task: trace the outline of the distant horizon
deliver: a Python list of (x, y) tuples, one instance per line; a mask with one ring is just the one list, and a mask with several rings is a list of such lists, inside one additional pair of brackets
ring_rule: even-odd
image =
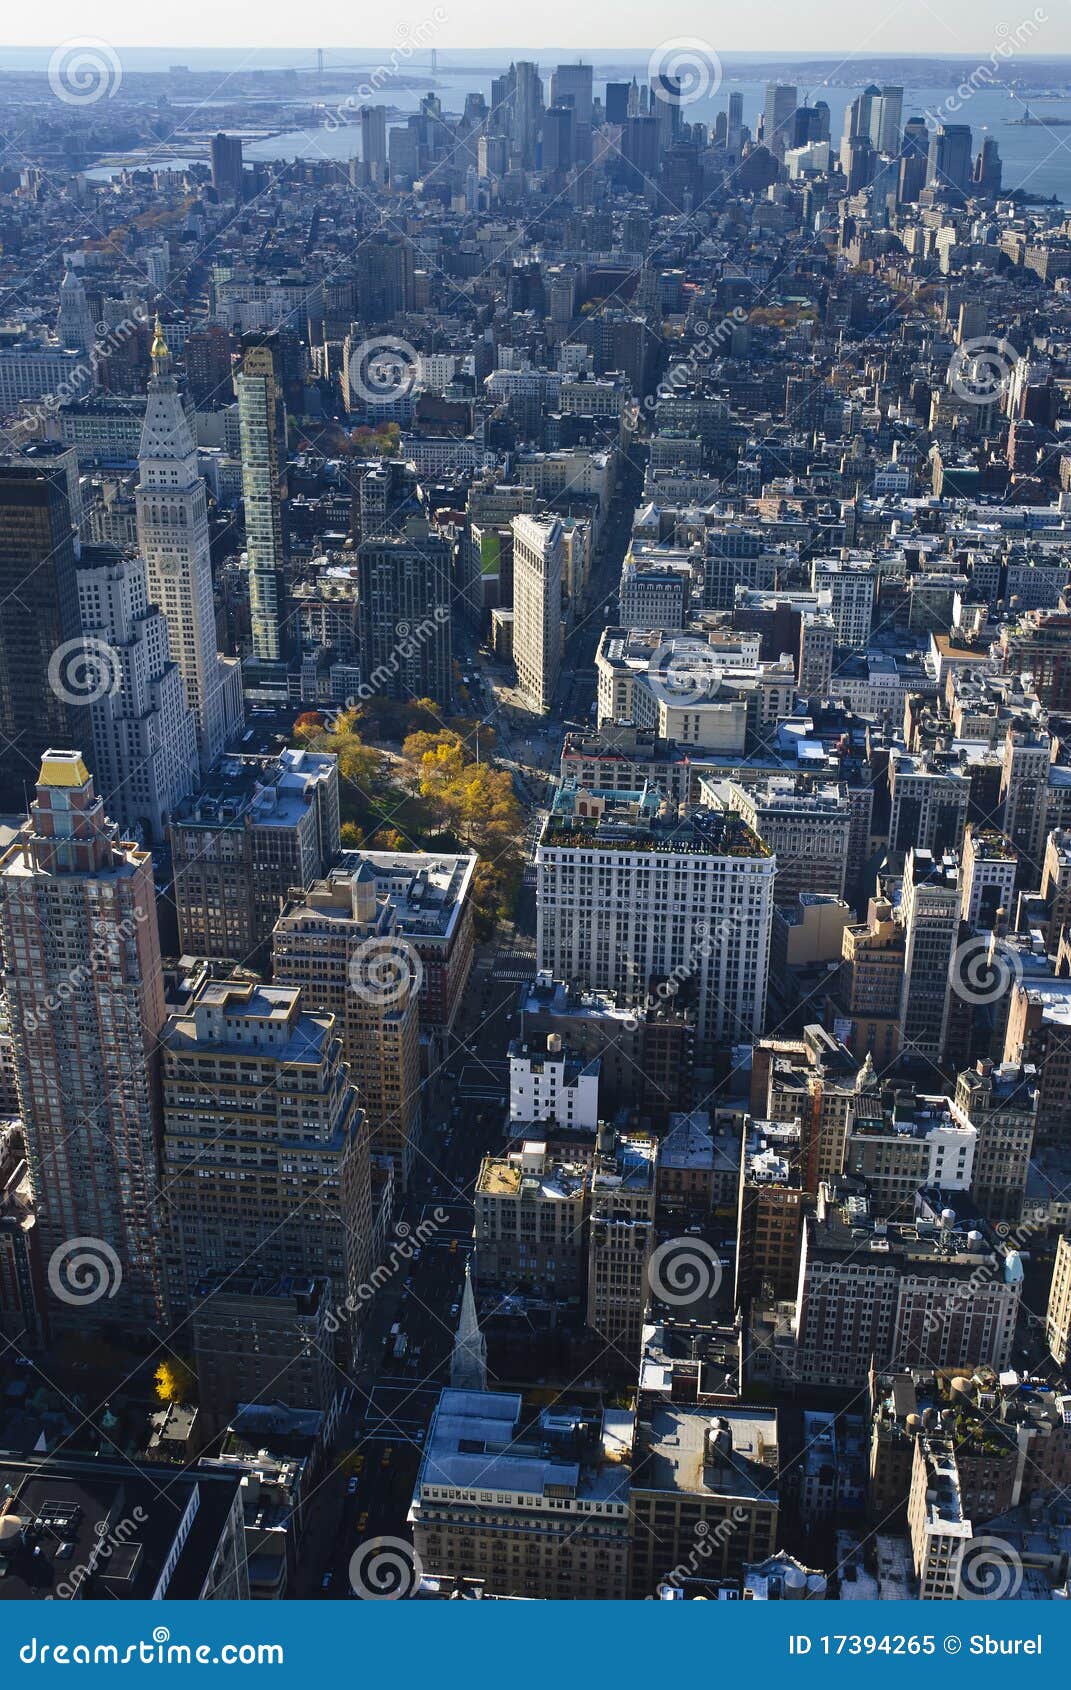
[[(103, 41), (124, 57), (127, 71), (150, 73), (184, 64), (201, 69), (306, 69), (314, 72), (317, 52), (323, 52), (328, 70), (346, 68), (330, 62), (337, 58), (400, 56), (399, 72), (409, 63), (420, 69), (433, 50), (446, 66), (459, 60), (491, 67), (512, 59), (534, 59), (544, 64), (566, 64), (583, 59), (593, 64), (647, 58), (653, 46), (486, 46), (440, 46), (432, 34), (426, 42), (373, 42), (369, 44), (309, 44), (298, 42), (253, 47), (242, 44), (176, 44), (122, 41), (98, 29), (90, 35), (71, 35), (71, 41)], [(848, 80), (852, 67), (888, 63), (946, 66), (958, 69), (991, 55), (993, 42), (977, 49), (936, 52), (898, 51), (889, 47), (875, 51), (837, 47), (785, 47), (774, 53), (761, 47), (716, 49), (716, 55), (726, 69), (764, 64), (823, 64), (833, 60)], [(0, 75), (6, 71), (46, 71), (57, 47), (14, 43), (0, 45)], [(1015, 52), (1004, 59), (1009, 79), (1021, 69), (1071, 66), (1071, 45), (1063, 52)]]
[[(112, 40), (115, 50), (152, 55), (179, 55), (174, 62), (181, 63), (181, 55), (239, 54), (251, 61), (263, 56), (306, 55), (311, 69), (318, 50), (326, 54), (400, 52), (399, 43), (385, 41), (365, 44), (321, 43), (317, 46), (300, 43), (253, 47), (234, 44), (147, 43)], [(954, 51), (923, 52), (888, 48), (874, 52), (833, 46), (823, 48), (770, 50), (766, 49), (717, 49), (722, 62), (740, 61), (749, 62), (797, 60), (805, 63), (837, 57), (846, 68), (856, 61), (913, 60), (923, 63), (959, 63), (976, 59), (981, 48), (965, 48)], [(498, 56), (560, 56), (562, 62), (597, 55), (601, 57), (649, 55), (654, 44), (577, 46), (516, 44), (439, 46), (432, 42), (417, 49), (420, 54), (434, 50), (444, 58), (464, 54), (486, 59)], [(0, 53), (39, 57), (45, 67), (57, 44), (0, 43)], [(1014, 52), (1014, 63), (1071, 64), (1071, 48), (1065, 51), (1046, 53)]]

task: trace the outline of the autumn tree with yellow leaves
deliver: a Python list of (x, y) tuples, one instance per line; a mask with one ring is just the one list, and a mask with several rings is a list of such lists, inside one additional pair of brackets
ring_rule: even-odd
[(167, 1357), (157, 1366), (154, 1376), (154, 1387), (158, 1400), (167, 1403), (185, 1403), (194, 1394), (195, 1376), (189, 1366), (178, 1357)]
[(508, 917), (523, 867), (520, 839), (523, 831), (523, 814), (508, 773), (487, 762), (477, 762), (466, 740), (451, 728), (434, 733), (419, 732), (405, 739), (402, 756), (417, 769), (420, 794), (434, 808), (461, 843), (476, 851), (479, 860), (474, 875), (474, 904), (477, 927), (482, 935), (490, 932), (497, 921)]

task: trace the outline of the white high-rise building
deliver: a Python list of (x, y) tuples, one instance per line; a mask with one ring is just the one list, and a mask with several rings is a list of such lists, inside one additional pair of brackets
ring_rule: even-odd
[(272, 351), (268, 344), (254, 344), (245, 350), (235, 384), (238, 401), (253, 656), (261, 662), (278, 663), (282, 656), (280, 581), (283, 558), (279, 493), (279, 448), (276, 425), (277, 392)]
[(139, 453), (139, 480), (136, 496), (138, 545), (146, 564), (149, 598), (162, 609), (168, 624), (171, 650), (185, 685), (187, 701), (196, 718), (201, 769), (206, 773), (243, 720), (240, 666), (237, 662), (220, 656), (217, 650), (205, 486), (198, 469), (196, 448), (176, 384), (169, 352), (158, 323), (152, 347), (153, 374), (150, 380)]
[(757, 1036), (764, 1024), (777, 858), (738, 815), (699, 809), (678, 820), (657, 791), (634, 793), (583, 790), (566, 784), (558, 791), (537, 848), (537, 968), (589, 990), (613, 991), (622, 1002), (639, 1006), (673, 1001), (695, 1008), (698, 1040), (705, 1050)]
[(900, 905), (905, 935), (905, 948), (901, 1012), (901, 1035), (905, 1054), (916, 1055), (940, 1063), (948, 1027), (954, 954), (959, 931), (960, 905), (957, 858), (950, 854), (938, 860), (928, 850), (908, 849)]
[(882, 88), (880, 97), (874, 101), (871, 108), (870, 131), (871, 141), (878, 152), (893, 156), (900, 152), (904, 87), (888, 85)]
[(561, 649), (562, 525), (558, 520), (519, 515), (513, 519), (514, 619), (514, 660), (520, 686), (536, 710), (547, 712), (552, 706), (560, 670)]
[(88, 304), (82, 282), (74, 272), (68, 269), (65, 273), (61, 285), (56, 329), (57, 339), (62, 347), (85, 354), (91, 353), (95, 339), (95, 326)]
[(599, 1118), (599, 1084), (601, 1060), (598, 1056), (589, 1059), (563, 1048), (560, 1035), (550, 1034), (545, 1048), (540, 1049), (520, 1040), (513, 1040), (509, 1047), (509, 1116), (511, 1123), (557, 1122), (573, 1127), (596, 1128)]
[(159, 608), (149, 602), (144, 561), (108, 547), (82, 549), (77, 572), (80, 613), (88, 664), (97, 656), (109, 666), (89, 706), (93, 745), (91, 762), (108, 814), (126, 836), (162, 844), (173, 809), (200, 783), (196, 726), (179, 669), (171, 658), (166, 620)]
[(859, 562), (816, 558), (812, 565), (812, 592), (829, 592), (837, 643), (852, 650), (865, 650), (870, 638), (877, 573), (875, 566)]

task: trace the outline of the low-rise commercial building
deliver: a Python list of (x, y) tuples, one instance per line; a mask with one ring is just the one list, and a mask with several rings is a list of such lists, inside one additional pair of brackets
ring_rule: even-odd
[(630, 1535), (629, 1476), (634, 1427), (632, 1414), (622, 1410), (587, 1411), (559, 1406), (526, 1419), (520, 1395), (448, 1389), (443, 1392), (427, 1433), (410, 1513), (414, 1529), (414, 1547), (426, 1572), (435, 1577), (478, 1578), (489, 1593), (550, 1600), (621, 1599), (627, 1596)]

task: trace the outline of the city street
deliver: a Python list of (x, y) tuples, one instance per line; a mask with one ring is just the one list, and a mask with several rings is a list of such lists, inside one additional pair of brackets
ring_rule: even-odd
[(548, 719), (520, 712), (488, 660), (471, 639), (458, 646), (457, 660), (470, 677), (474, 706), (489, 715), (497, 736), (495, 761), (511, 770), (530, 810), (524, 836), (527, 870), (514, 917), (477, 956), (457, 1015), (448, 1060), (427, 1086), (426, 1121), (409, 1192), (397, 1220), (412, 1232), (425, 1227), (419, 1259), (401, 1264), (397, 1276), (378, 1293), (364, 1336), (363, 1363), (335, 1455), (336, 1470), (318, 1496), (316, 1541), (326, 1547), (317, 1565), (305, 1567), (302, 1594), (344, 1598), (350, 1595), (349, 1564), (356, 1548), (373, 1538), (409, 1538), (406, 1519), (428, 1424), (442, 1387), (446, 1385), (472, 1235), (474, 1186), (483, 1155), (502, 1146), (507, 1136), (508, 1042), (519, 1033), (518, 1001), (522, 983), (535, 975), (534, 855), (547, 805), (557, 784), (563, 738), (569, 728), (590, 726), (595, 689), (594, 659), (607, 599), (615, 594), (629, 537), (634, 490), (629, 472), (612, 503), (588, 593), (592, 610), (567, 636), (557, 708)]

